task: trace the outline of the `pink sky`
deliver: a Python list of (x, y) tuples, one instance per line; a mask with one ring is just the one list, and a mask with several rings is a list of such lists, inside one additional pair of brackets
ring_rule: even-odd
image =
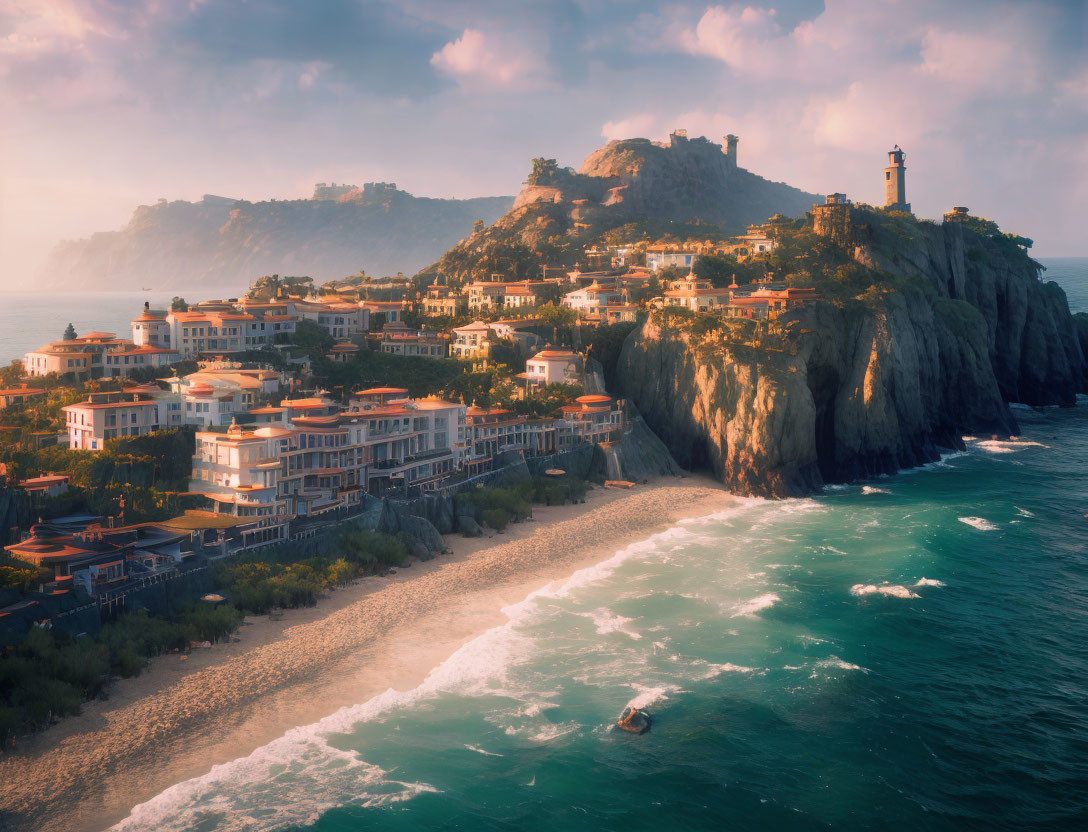
[(676, 126), (717, 139), (726, 132), (739, 133), (741, 165), (814, 192), (844, 191), (857, 201), (879, 202), (884, 152), (897, 142), (908, 152), (908, 194), (918, 215), (935, 217), (959, 203), (1035, 240), (1037, 256), (1088, 255), (1083, 229), (1088, 219), (1088, 19), (1084, 2), (938, 2), (934, 0), (807, 0), (745, 5), (586, 0), (549, 4), (420, 0), (392, 3), (334, 0), (312, 5), (278, 0), (194, 0), (188, 3), (0, 0), (0, 249), (4, 256), (0, 288), (25, 284), (55, 241), (123, 226), (137, 204), (215, 194), (251, 199), (305, 197), (315, 181), (391, 181), (420, 196), (472, 196), (516, 193), (534, 155), (548, 155), (573, 166), (608, 137), (664, 137)]

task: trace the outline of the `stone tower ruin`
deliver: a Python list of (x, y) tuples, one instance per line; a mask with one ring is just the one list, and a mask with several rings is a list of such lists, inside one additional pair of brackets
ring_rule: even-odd
[(737, 168), (737, 148), (739, 137), (733, 134), (729, 134), (724, 137), (724, 152), (731, 167)]
[(889, 166), (884, 169), (885, 177), (885, 209), (911, 212), (911, 205), (906, 201), (905, 186), (905, 153), (896, 145), (889, 153)]

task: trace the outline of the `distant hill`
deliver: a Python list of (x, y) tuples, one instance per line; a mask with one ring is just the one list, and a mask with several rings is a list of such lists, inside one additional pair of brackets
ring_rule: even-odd
[(531, 174), (511, 209), (492, 226), (470, 235), (423, 272), (443, 275), (456, 282), (498, 273), (519, 278), (536, 275), (541, 258), (554, 265), (571, 265), (586, 245), (596, 242), (618, 242), (665, 237), (704, 239), (742, 233), (748, 224), (764, 222), (775, 213), (802, 216), (820, 197), (786, 185), (768, 180), (738, 166), (735, 143), (728, 154), (720, 145), (701, 137), (690, 139), (678, 132), (665, 144), (639, 139), (612, 141), (586, 158), (578, 171), (559, 167), (553, 159), (534, 159)]
[(362, 187), (318, 184), (313, 199), (254, 202), (207, 195), (200, 202), (164, 201), (137, 208), (128, 224), (121, 230), (95, 233), (90, 238), (58, 243), (39, 273), (40, 287), (126, 290), (146, 287), (160, 290), (206, 288), (241, 290), (254, 278), (270, 273), (308, 275), (320, 282), (365, 270), (370, 274), (413, 273), (471, 232), (475, 220), (491, 223), (512, 205), (513, 197), (489, 197), (463, 200), (418, 198), (385, 183), (368, 183)]

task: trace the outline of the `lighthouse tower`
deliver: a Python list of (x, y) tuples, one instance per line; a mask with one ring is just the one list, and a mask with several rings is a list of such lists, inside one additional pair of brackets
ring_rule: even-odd
[(905, 182), (905, 153), (896, 145), (889, 153), (889, 166), (884, 169), (885, 177), (885, 209), (910, 212), (912, 206), (906, 201)]

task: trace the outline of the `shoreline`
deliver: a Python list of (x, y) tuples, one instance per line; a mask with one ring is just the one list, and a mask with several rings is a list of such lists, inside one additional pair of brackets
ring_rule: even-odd
[(83, 712), (27, 740), (20, 749), (0, 759), (2, 827), (39, 830), (104, 829), (124, 819), (134, 807), (178, 783), (206, 773), (212, 766), (245, 756), (297, 726), (312, 724), (346, 706), (361, 703), (389, 689), (410, 690), (466, 642), (506, 620), (502, 609), (547, 584), (562, 579), (686, 518), (710, 513), (736, 500), (713, 480), (693, 477), (658, 479), (630, 490), (594, 488), (581, 506), (535, 507), (533, 520), (509, 526), (505, 534), (481, 538), (446, 537), (452, 552), (384, 577), (367, 577), (331, 594), (315, 607), (285, 611), (280, 615), (246, 619), (235, 641), (192, 652), (184, 663), (175, 653), (155, 658), (138, 678), (113, 682), (109, 698), (85, 704)]

